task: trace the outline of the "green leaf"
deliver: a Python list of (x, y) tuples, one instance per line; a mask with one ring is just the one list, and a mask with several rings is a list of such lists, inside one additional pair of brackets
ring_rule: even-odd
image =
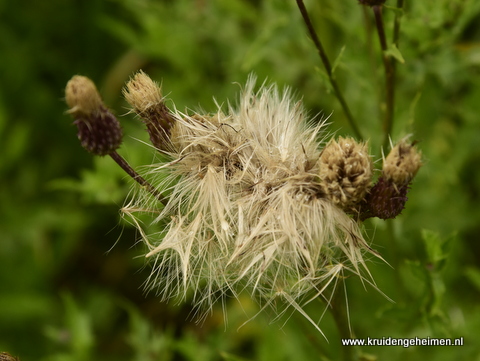
[(391, 56), (404, 65), (405, 61), (401, 53), (394, 43), (389, 48), (389, 49), (385, 51), (385, 54)]
[(438, 270), (442, 269), (445, 265), (445, 261), (448, 257), (450, 253), (450, 245), (452, 240), (456, 238), (455, 234), (443, 239), (440, 237), (438, 233), (433, 231), (424, 229), (422, 232), (422, 238), (424, 242), (426, 252), (427, 260), (430, 264)]
[(334, 61), (332, 68), (332, 74), (334, 74), (336, 69), (340, 62), (343, 54), (346, 47), (344, 44), (341, 49), (339, 53), (339, 54)]
[(94, 339), (93, 332), (89, 315), (79, 308), (72, 295), (70, 294), (63, 294), (63, 300), (65, 304), (67, 324), (71, 333), (71, 345), (73, 353), (77, 356), (79, 360), (88, 360), (92, 349), (94, 345)]
[(63, 293), (62, 298), (65, 310), (65, 318), (64, 325), (60, 327), (54, 326), (47, 326), (43, 329), (45, 335), (59, 345), (68, 344), (68, 351), (52, 355), (45, 359), (49, 361), (84, 361), (91, 360), (91, 357), (94, 345), (94, 340), (93, 329), (90, 317), (86, 311), (80, 309), (73, 296), (69, 293)]
[(469, 267), (465, 270), (465, 274), (469, 280), (475, 287), (479, 292), (480, 290), (480, 270), (477, 268), (473, 267)]
[(330, 82), (328, 75), (324, 69), (317, 67), (315, 67), (315, 71), (316, 73), (319, 77), (320, 82), (325, 86), (327, 93), (329, 93), (329, 94), (333, 92), (333, 88)]
[(135, 357), (133, 357), (132, 361), (148, 361), (159, 360), (161, 359), (166, 361), (173, 359), (173, 354), (172, 349), (174, 341), (170, 331), (168, 330), (160, 332), (160, 331), (154, 329), (153, 325), (144, 317), (136, 306), (126, 301), (121, 302), (123, 307), (127, 312), (129, 317), (129, 332), (126, 338), (129, 345), (133, 348)]

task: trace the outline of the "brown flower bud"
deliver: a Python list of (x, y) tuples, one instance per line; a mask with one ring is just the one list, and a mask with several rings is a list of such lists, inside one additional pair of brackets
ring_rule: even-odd
[(102, 156), (110, 153), (116, 150), (120, 145), (122, 141), (123, 133), (120, 124), (113, 114), (106, 108), (93, 82), (87, 77), (76, 75), (67, 84), (65, 91), (67, 105), (69, 106), (68, 113), (73, 114), (74, 122), (78, 129), (77, 135), (83, 147), (89, 152), (93, 154)]
[(399, 187), (392, 182), (386, 179), (382, 175), (367, 196), (365, 202), (363, 202), (361, 206), (360, 219), (364, 220), (371, 217), (377, 217), (384, 220), (394, 218), (401, 213), (405, 206), (405, 204), (408, 199), (406, 195), (408, 193), (409, 187), (407, 183)]
[(160, 150), (167, 150), (170, 137), (171, 127), (175, 122), (175, 118), (164, 103), (164, 99), (161, 92), (161, 88), (142, 71), (140, 71), (129, 81), (123, 91), (125, 99), (133, 108), (134, 112), (140, 116), (146, 125), (152, 144)]
[(377, 217), (381, 219), (388, 219), (395, 218), (404, 209), (410, 184), (422, 164), (421, 159), (421, 152), (412, 144), (408, 143), (405, 137), (393, 148), (384, 160), (382, 174), (361, 205), (360, 218), (363, 220), (372, 217)]
[(352, 208), (363, 199), (371, 186), (372, 178), (372, 161), (368, 153), (367, 146), (365, 143), (358, 143), (352, 138), (339, 138), (338, 142), (334, 140), (329, 142), (322, 152), (319, 161), (320, 172), (319, 176), (325, 188), (326, 194), (334, 203), (347, 210)]

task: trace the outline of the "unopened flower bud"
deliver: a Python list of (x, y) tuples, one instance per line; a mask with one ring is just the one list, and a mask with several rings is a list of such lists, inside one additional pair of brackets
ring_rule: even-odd
[(365, 219), (371, 217), (377, 217), (384, 220), (394, 218), (404, 209), (410, 184), (422, 164), (421, 159), (421, 154), (413, 144), (407, 143), (406, 137), (395, 146), (384, 160), (382, 174), (361, 205), (360, 219)]
[(326, 193), (331, 200), (345, 210), (349, 210), (362, 200), (371, 186), (372, 178), (372, 161), (368, 153), (367, 146), (365, 143), (358, 143), (352, 138), (339, 138), (338, 142), (334, 140), (330, 141), (324, 149), (320, 157), (319, 162), (320, 173), (319, 176), (325, 188)]
[(66, 102), (69, 107), (68, 113), (72, 114), (74, 117), (79, 116), (91, 116), (92, 114), (99, 113), (103, 105), (103, 103), (95, 85), (89, 78), (82, 76), (76, 75), (68, 82), (65, 90)]
[(159, 149), (164, 150), (168, 148), (171, 128), (175, 121), (174, 117), (165, 104), (164, 99), (161, 92), (161, 88), (151, 79), (144, 72), (140, 71), (128, 82), (123, 92), (126, 100), (133, 108), (134, 112), (140, 116), (146, 125), (152, 144)]
[(116, 150), (121, 145), (123, 134), (120, 124), (116, 118), (105, 106), (93, 82), (87, 77), (76, 75), (68, 82), (65, 90), (66, 102), (69, 107), (68, 113), (73, 114), (74, 122), (78, 129), (77, 135), (83, 147), (92, 154), (101, 156), (106, 155)]

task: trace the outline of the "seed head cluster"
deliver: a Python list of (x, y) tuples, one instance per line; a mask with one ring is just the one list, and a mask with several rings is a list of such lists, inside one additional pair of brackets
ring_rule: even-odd
[[(122, 209), (124, 213), (136, 219), (139, 213), (156, 214), (154, 225), (168, 219), (162, 229), (152, 234), (142, 227), (145, 241), (149, 248), (148, 257), (154, 258), (155, 267), (151, 281), (165, 299), (187, 296), (192, 289), (195, 303), (208, 308), (220, 297), (247, 291), (257, 300), (270, 302), (279, 295), (296, 308), (306, 296), (322, 295), (326, 285), (334, 283), (343, 272), (367, 275), (363, 254), (373, 252), (364, 240), (358, 222), (344, 211), (354, 209), (372, 186), (372, 163), (366, 145), (349, 138), (330, 141), (322, 151), (321, 145), (325, 143), (324, 123), (308, 126), (301, 104), (293, 101), (289, 92), (280, 93), (275, 86), (264, 86), (254, 92), (255, 80), (252, 76), (243, 90), (238, 107), (230, 106), (226, 115), (221, 110), (212, 115), (174, 113), (168, 146), (161, 147), (172, 160), (166, 164), (159, 164), (153, 173), (161, 174), (157, 187), (170, 193), (168, 205), (161, 210), (148, 199), (134, 201)], [(128, 99), (134, 97), (132, 85), (128, 84)]]
[[(167, 107), (160, 87), (141, 71), (131, 79), (124, 91), (126, 99), (146, 126), (154, 148), (162, 154), (163, 162), (153, 165), (146, 175), (150, 181), (145, 192), (139, 191), (122, 210), (138, 228), (148, 249), (146, 256), (153, 260), (153, 269), (148, 282), (164, 299), (193, 299), (193, 304), (209, 309), (217, 300), (247, 292), (266, 307), (279, 298), (303, 314), (318, 328), (303, 310), (305, 304), (318, 297), (328, 298), (338, 280), (347, 274), (358, 275), (363, 281), (374, 285), (365, 262), (366, 254), (378, 256), (369, 246), (362, 235), (360, 219), (387, 214), (395, 216), (399, 213), (397, 199), (393, 210), (385, 210), (383, 204), (398, 196), (395, 192), (406, 189), (420, 166), (420, 154), (404, 140), (385, 160), (382, 175), (375, 185), (373, 179), (373, 164), (366, 144), (350, 138), (327, 139), (324, 122), (309, 122), (300, 102), (295, 102), (288, 90), (280, 92), (275, 85), (255, 87), (255, 78), (250, 76), (236, 106), (229, 105), (225, 114), (220, 108), (215, 114), (187, 114)], [(66, 97), (72, 113), (87, 108), (102, 108), (104, 103), (82, 106)]]

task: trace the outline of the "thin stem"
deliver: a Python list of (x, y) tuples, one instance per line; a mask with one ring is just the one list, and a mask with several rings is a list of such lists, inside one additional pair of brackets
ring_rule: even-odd
[(328, 76), (331, 85), (334, 90), (336, 96), (340, 103), (349, 123), (353, 130), (355, 134), (359, 139), (363, 139), (363, 138), (354, 118), (344, 98), (342, 93), (339, 88), (334, 76), (330, 62), (322, 45), (319, 39), (308, 15), (308, 13), (302, 0), (297, 0), (297, 4), (301, 13), (310, 35), (315, 45)]
[(382, 15), (382, 5), (374, 5), (372, 8), (374, 14), (377, 30), (382, 51), (382, 55), (385, 71), (385, 79), (386, 83), (385, 87), (386, 97), (386, 104), (383, 125), (384, 138), (383, 143), (384, 148), (388, 147), (390, 133), (391, 133), (393, 125), (394, 107), (395, 74), (395, 69), (393, 65), (392, 58), (387, 53), (388, 48), (387, 44)]
[[(362, 10), (364, 18), (365, 27), (366, 33), (366, 44), (368, 51), (370, 70), (373, 80), (373, 84), (375, 85), (379, 84), (379, 77), (377, 69), (378, 67), (378, 61), (376, 52), (374, 47), (373, 40), (374, 35), (373, 32), (373, 27), (371, 21), (370, 12), (370, 8), (367, 6), (362, 6)], [(382, 104), (383, 94), (382, 87), (375, 86), (374, 88), (376, 100), (376, 104)], [(381, 118), (382, 114), (382, 109), (379, 105), (377, 109), (378, 113), (378, 118)]]
[[(401, 269), (402, 265), (402, 261), (401, 254), (399, 248), (399, 241), (394, 228), (395, 222), (390, 219), (385, 222), (386, 223), (385, 236), (383, 239), (388, 240), (388, 256), (387, 260), (392, 269), (397, 270)], [(391, 288), (389, 292), (391, 292), (390, 296), (397, 301), (409, 299), (404, 295), (408, 295), (409, 293), (406, 289), (406, 285), (404, 281), (401, 276), (401, 273), (397, 271), (398, 272), (393, 272), (394, 276), (395, 287)]]
[[(401, 19), (403, 15), (402, 11), (397, 11), (395, 14), (394, 24), (393, 39), (393, 44), (398, 48), (400, 32)], [(397, 9), (402, 10), (404, 5), (404, 0), (397, 0)]]
[(147, 181), (134, 170), (122, 156), (115, 151), (109, 153), (110, 157), (132, 178), (138, 183), (142, 186), (146, 188), (146, 190), (156, 197), (163, 205), (167, 206), (167, 199), (156, 189)]
[(376, 56), (373, 45), (372, 40), (373, 36), (373, 32), (370, 18), (370, 14), (368, 11), (368, 7), (364, 6), (362, 8), (365, 25), (366, 35), (366, 41), (369, 57), (370, 58), (369, 62), (372, 68), (372, 69), (376, 69)]

